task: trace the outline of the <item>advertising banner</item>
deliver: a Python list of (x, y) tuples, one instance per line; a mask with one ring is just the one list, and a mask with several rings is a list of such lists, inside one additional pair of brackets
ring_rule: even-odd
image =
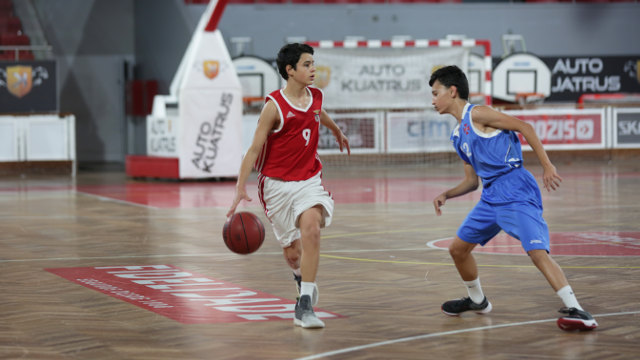
[(169, 157), (178, 157), (178, 126), (179, 122), (178, 117), (168, 117), (147, 116), (146, 127), (147, 125), (147, 154), (152, 156)]
[[(534, 110), (505, 111), (505, 113), (516, 117), (532, 125), (546, 150), (600, 149), (605, 147), (605, 132), (604, 128), (605, 118), (604, 109), (588, 110), (562, 109), (542, 109)], [(518, 134), (524, 150), (530, 150), (530, 148), (522, 135)]]
[[(380, 152), (380, 127), (382, 123), (382, 112), (367, 112), (365, 113), (329, 114), (349, 140), (351, 153), (376, 153)], [(329, 154), (340, 153), (339, 147), (333, 133), (326, 127), (320, 125), (320, 136), (319, 140), (318, 153), (323, 154)]]
[(461, 47), (453, 48), (415, 48), (371, 49), (317, 48), (314, 55), (316, 74), (315, 85), (323, 90), (325, 96), (324, 103), (327, 109), (380, 109), (384, 108), (395, 109), (415, 108), (423, 109), (431, 105), (431, 89), (427, 83), (434, 68), (446, 65), (457, 65), (466, 73), (469, 61), (469, 49)]
[[(47, 268), (46, 271), (88, 288), (184, 324), (207, 324), (290, 320), (294, 318), (296, 302), (257, 290), (251, 289), (193, 272), (171, 265), (132, 265), (127, 266), (76, 267), (68, 268)], [(339, 318), (344, 316), (316, 308), (316, 315), (320, 318)]]
[(393, 153), (436, 152), (445, 152), (454, 151), (450, 141), (450, 134), (457, 124), (456, 119), (450, 115), (442, 115), (434, 111), (424, 111), (420, 112), (391, 112), (387, 113), (387, 136), (388, 152)]
[(551, 70), (551, 95), (544, 101), (557, 102), (576, 102), (582, 94), (640, 93), (640, 76), (638, 70), (640, 59), (640, 55), (636, 56), (599, 56), (577, 57), (545, 57), (541, 58)]
[(614, 108), (613, 113), (614, 148), (640, 148), (640, 108)]
[(238, 174), (242, 153), (242, 96), (240, 83), (220, 31), (202, 33), (196, 49), (188, 55), (182, 81), (179, 88), (179, 121), (178, 140), (179, 168), (180, 178), (234, 177)]
[(58, 103), (56, 69), (56, 61), (28, 61), (12, 62), (0, 61), (0, 113), (46, 112), (58, 112)]

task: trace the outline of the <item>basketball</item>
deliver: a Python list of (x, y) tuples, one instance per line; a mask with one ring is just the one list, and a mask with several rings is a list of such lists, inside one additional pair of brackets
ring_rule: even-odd
[(223, 237), (225, 245), (233, 252), (239, 254), (249, 254), (258, 250), (264, 241), (265, 235), (265, 230), (263, 224), (257, 216), (250, 212), (237, 212), (228, 219), (223, 228)]

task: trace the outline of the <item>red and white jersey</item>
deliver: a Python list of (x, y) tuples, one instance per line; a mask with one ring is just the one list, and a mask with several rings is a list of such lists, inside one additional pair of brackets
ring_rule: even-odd
[(317, 88), (307, 87), (311, 100), (305, 109), (299, 108), (290, 103), (284, 95), (283, 90), (277, 90), (268, 95), (265, 101), (273, 101), (277, 108), (280, 118), (279, 128), (271, 132), (268, 136), (261, 153), (256, 162), (255, 167), (262, 175), (287, 181), (297, 181), (306, 180), (317, 174), (322, 168), (317, 152), (319, 137), (320, 113), (322, 108), (323, 92)]

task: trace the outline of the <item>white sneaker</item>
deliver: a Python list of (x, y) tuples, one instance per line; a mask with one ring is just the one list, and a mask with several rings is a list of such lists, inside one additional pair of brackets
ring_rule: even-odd
[(296, 305), (295, 310), (294, 324), (297, 326), (300, 326), (304, 328), (324, 328), (325, 326), (324, 322), (318, 318), (315, 314), (311, 305), (311, 300), (309, 295), (302, 295), (300, 299)]

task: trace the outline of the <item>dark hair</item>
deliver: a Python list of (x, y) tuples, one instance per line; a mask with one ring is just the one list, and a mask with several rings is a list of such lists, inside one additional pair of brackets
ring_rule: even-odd
[(458, 67), (454, 65), (443, 67), (433, 72), (429, 81), (429, 85), (432, 86), (436, 80), (442, 84), (447, 87), (456, 86), (459, 95), (463, 100), (468, 100), (469, 96), (469, 87), (467, 78), (463, 71)]
[(291, 43), (283, 46), (278, 53), (276, 61), (280, 75), (286, 80), (288, 79), (288, 75), (286, 69), (287, 65), (291, 65), (295, 69), (298, 62), (300, 58), (303, 53), (308, 53), (313, 55), (314, 51), (312, 47), (306, 44), (296, 43)]

